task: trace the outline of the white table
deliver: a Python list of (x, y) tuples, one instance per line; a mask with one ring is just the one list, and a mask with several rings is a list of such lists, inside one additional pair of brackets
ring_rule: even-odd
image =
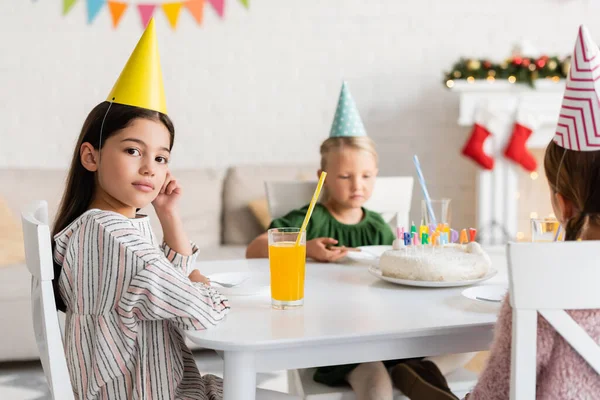
[[(299, 309), (282, 311), (271, 309), (269, 292), (254, 296), (230, 296), (231, 310), (225, 321), (216, 327), (205, 331), (188, 331), (187, 336), (199, 346), (224, 351), (224, 400), (254, 399), (257, 372), (362, 362), (484, 350), (489, 348), (499, 305), (471, 301), (460, 294), (464, 287), (435, 289), (406, 287), (384, 282), (370, 275), (365, 266), (308, 263), (306, 268), (305, 305)], [(203, 274), (220, 272), (251, 271), (268, 276), (268, 259), (207, 262), (197, 264)], [(490, 251), (494, 267), (499, 270), (498, 275), (486, 283), (507, 284), (506, 263), (504, 251)]]

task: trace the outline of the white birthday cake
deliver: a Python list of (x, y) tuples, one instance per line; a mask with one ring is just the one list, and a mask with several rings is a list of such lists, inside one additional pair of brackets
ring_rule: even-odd
[(471, 242), (465, 245), (457, 244), (446, 244), (442, 246), (412, 246), (404, 248), (399, 248), (395, 245), (393, 250), (389, 250), (383, 253), (380, 259), (379, 266), (383, 276), (400, 279), (424, 281), (439, 281), (453, 282), (477, 279), (485, 276), (491, 268), (491, 260), (478, 243)]

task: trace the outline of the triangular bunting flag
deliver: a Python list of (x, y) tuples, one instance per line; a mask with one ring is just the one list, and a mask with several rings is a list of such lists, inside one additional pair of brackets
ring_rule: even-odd
[(87, 6), (88, 24), (93, 22), (98, 13), (101, 9), (105, 2), (105, 0), (87, 0)]
[(128, 4), (126, 3), (115, 1), (108, 1), (108, 5), (111, 15), (113, 23), (113, 27), (116, 29), (124, 13), (128, 6)]
[(201, 24), (203, 19), (204, 0), (190, 0), (186, 2), (185, 1), (185, 5), (194, 18), (197, 22), (199, 24)]
[(210, 2), (211, 4), (220, 17), (223, 18), (224, 14), (224, 0), (208, 0), (209, 4)]
[(144, 28), (146, 28), (148, 24), (148, 23), (152, 17), (156, 6), (155, 4), (138, 4), (138, 8), (140, 15), (142, 24)]
[(63, 0), (63, 15), (65, 15), (69, 13), (72, 7), (73, 7), (77, 0)]
[(241, 3), (247, 8), (249, 8), (249, 0), (240, 0)]
[(163, 3), (162, 8), (172, 28), (175, 29), (177, 25), (180, 12), (182, 6), (182, 2), (174, 2), (172, 3)]

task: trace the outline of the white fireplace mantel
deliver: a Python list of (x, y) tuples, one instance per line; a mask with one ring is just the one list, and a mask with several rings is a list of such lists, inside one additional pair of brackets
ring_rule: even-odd
[(545, 148), (553, 138), (562, 100), (564, 81), (556, 82), (544, 79), (534, 82), (536, 87), (532, 88), (525, 84), (512, 84), (506, 81), (477, 81), (470, 83), (463, 81), (455, 81), (451, 90), (459, 95), (460, 101), (458, 124), (462, 126), (472, 126), (475, 121), (475, 114), (478, 107), (485, 106), (504, 116), (504, 122), (485, 143), (484, 151), (495, 159), (495, 165), (493, 171), (480, 170), (477, 175), (477, 225), (480, 231), (480, 240), (485, 244), (500, 244), (516, 238), (517, 224), (518, 199), (516, 195), (518, 188), (517, 168), (522, 168), (504, 157), (503, 152), (511, 136), (517, 109), (534, 115), (541, 124), (532, 134), (527, 143), (529, 148)]

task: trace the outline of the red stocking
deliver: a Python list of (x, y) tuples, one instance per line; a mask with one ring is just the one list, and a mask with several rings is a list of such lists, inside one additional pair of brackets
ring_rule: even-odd
[(532, 172), (537, 169), (537, 162), (536, 160), (526, 147), (526, 143), (533, 131), (538, 126), (538, 122), (531, 116), (527, 116), (522, 113), (519, 113), (515, 122), (511, 138), (503, 154), (508, 158), (521, 165), (527, 171)]
[(470, 137), (462, 150), (462, 154), (470, 158), (483, 168), (489, 170), (493, 169), (494, 165), (494, 159), (488, 155), (484, 153), (483, 146), (485, 141), (491, 134), (481, 123), (475, 123)]

